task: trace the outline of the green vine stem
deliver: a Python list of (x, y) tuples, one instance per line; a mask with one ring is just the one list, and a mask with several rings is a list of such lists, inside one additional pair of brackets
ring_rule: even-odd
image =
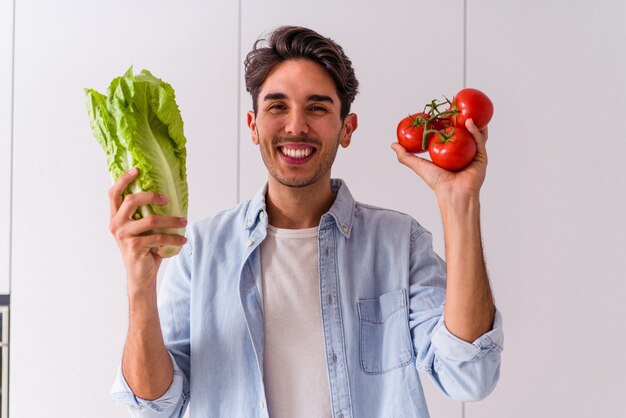
[[(431, 124), (436, 121), (447, 122), (451, 121), (455, 122), (456, 116), (459, 112), (458, 108), (448, 98), (444, 96), (445, 101), (438, 101), (434, 99), (424, 107), (424, 113), (425, 113), (431, 116), (427, 119), (421, 116), (415, 118), (423, 121), (424, 128), (422, 140), (422, 149), (426, 150), (428, 144), (427, 139), (430, 133), (434, 133), (441, 138), (442, 142), (446, 142), (450, 140), (451, 135), (447, 136), (438, 130), (433, 129), (429, 129)], [(444, 111), (440, 111), (439, 108), (445, 105), (450, 107)], [(421, 122), (420, 125), (415, 126), (421, 126)]]

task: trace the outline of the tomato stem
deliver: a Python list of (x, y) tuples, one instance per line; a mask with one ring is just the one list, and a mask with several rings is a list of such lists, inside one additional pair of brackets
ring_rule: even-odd
[[(430, 133), (436, 133), (441, 138), (444, 143), (450, 140), (451, 134), (449, 137), (437, 130), (429, 129), (430, 124), (436, 121), (446, 122), (451, 120), (456, 124), (456, 116), (459, 112), (458, 107), (451, 102), (446, 96), (443, 96), (446, 101), (438, 101), (434, 99), (428, 104), (425, 105), (423, 112), (431, 116), (427, 119), (420, 116), (418, 118), (424, 121), (424, 128), (422, 140), (422, 149), (426, 150), (428, 143), (427, 139)], [(445, 105), (449, 106), (449, 109), (442, 111), (439, 110), (440, 107)], [(421, 124), (415, 126), (421, 126)]]
[(441, 139), (439, 143), (445, 143), (450, 141), (453, 134), (454, 134), (454, 130), (449, 134), (447, 134), (441, 131), (436, 130), (432, 130), (429, 132), (432, 132), (436, 134)]

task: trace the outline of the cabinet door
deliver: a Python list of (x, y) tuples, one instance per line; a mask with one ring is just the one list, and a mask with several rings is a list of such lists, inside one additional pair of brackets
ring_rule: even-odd
[[(463, 1), (418, 3), (412, 1), (384, 2), (340, 2), (325, 0), (305, 5), (301, 3), (272, 0), (261, 2), (243, 0), (242, 5), (242, 59), (251, 48), (254, 41), (278, 26), (287, 24), (307, 26), (337, 41), (352, 61), (360, 86), (352, 111), (359, 115), (359, 127), (353, 136), (352, 143), (347, 149), (340, 148), (333, 170), (333, 177), (344, 178), (357, 200), (403, 211), (411, 214), (434, 233), (438, 252), (443, 255), (443, 243), (440, 226), (440, 217), (434, 195), (413, 172), (398, 163), (390, 144), (396, 141), (396, 127), (398, 122), (408, 114), (422, 110), (425, 103), (444, 94), (451, 94), (463, 85)], [(243, 122), (241, 128), (241, 200), (252, 196), (265, 181), (267, 176), (258, 148), (251, 143), (249, 130)], [(448, 400), (423, 376), (427, 399), (433, 418), (461, 417), (461, 403)], [(242, 84), (241, 91), (242, 112), (252, 108), (251, 98)], [(441, 27), (444, 20), (455, 25)]]
[(492, 97), (496, 108), (487, 146), (490, 164), (482, 197), (484, 237), (496, 300), (503, 313), (505, 336), (501, 383), (485, 402), (467, 404), (466, 418), (552, 418), (625, 417), (626, 411), (622, 396), (626, 393), (626, 366), (622, 356), (626, 341), (625, 273), (626, 269), (626, 178), (624, 171), (626, 148), (622, 123), (626, 112), (626, 48), (626, 3), (607, 0), (592, 3), (557, 1), (504, 2), (494, 0), (468, 3), (468, 84), (485, 89)]
[[(127, 417), (127, 411), (114, 405), (108, 393), (119, 364), (127, 328), (128, 314), (125, 271), (116, 245), (108, 230), (109, 210), (107, 191), (111, 184), (104, 153), (92, 135), (86, 111), (83, 87), (105, 91), (110, 81), (133, 65), (136, 72), (144, 68), (173, 85), (184, 121), (188, 145), (189, 216), (190, 222), (236, 203), (236, 173), (238, 77), (238, 2), (170, 1), (132, 1), (114, 0), (103, 2), (17, 0), (16, 12), (15, 125), (14, 152), (14, 224), (11, 353), (11, 418), (23, 418), (52, 416), (71, 418)], [(59, 393), (72, 393), (71, 403)]]
[(11, 228), (11, 188), (12, 174), (11, 170), (12, 158), (12, 101), (13, 47), (13, 0), (0, 0), (0, 294), (10, 294), (10, 250)]

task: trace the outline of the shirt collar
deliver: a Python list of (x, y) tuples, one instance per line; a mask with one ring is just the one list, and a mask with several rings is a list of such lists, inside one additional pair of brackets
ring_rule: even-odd
[(338, 229), (346, 238), (350, 237), (354, 219), (355, 209), (355, 201), (346, 184), (340, 179), (331, 179), (331, 191), (336, 194), (335, 201), (327, 213), (323, 215), (320, 221), (320, 227), (327, 223), (332, 219)]
[[(333, 221), (340, 232), (348, 239), (353, 225), (355, 208), (355, 201), (346, 184), (340, 179), (331, 179), (331, 191), (336, 194), (335, 201), (327, 213), (322, 216), (320, 222), (321, 227)], [(251, 200), (246, 213), (244, 225), (246, 229), (251, 229), (260, 221), (265, 228), (268, 224), (265, 199), (267, 188), (267, 182), (256, 194)]]
[(268, 186), (267, 182), (255, 195), (250, 202), (248, 208), (246, 212), (245, 221), (244, 225), (247, 230), (251, 229), (255, 226), (258, 221), (264, 222), (265, 227), (268, 223), (267, 218), (265, 198)]

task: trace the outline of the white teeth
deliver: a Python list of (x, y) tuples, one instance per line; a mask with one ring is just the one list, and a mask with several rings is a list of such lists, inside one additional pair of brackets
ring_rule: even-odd
[(312, 148), (300, 149), (290, 149), (285, 147), (281, 147), (281, 152), (285, 155), (291, 158), (305, 158), (309, 156), (313, 151), (313, 149)]

